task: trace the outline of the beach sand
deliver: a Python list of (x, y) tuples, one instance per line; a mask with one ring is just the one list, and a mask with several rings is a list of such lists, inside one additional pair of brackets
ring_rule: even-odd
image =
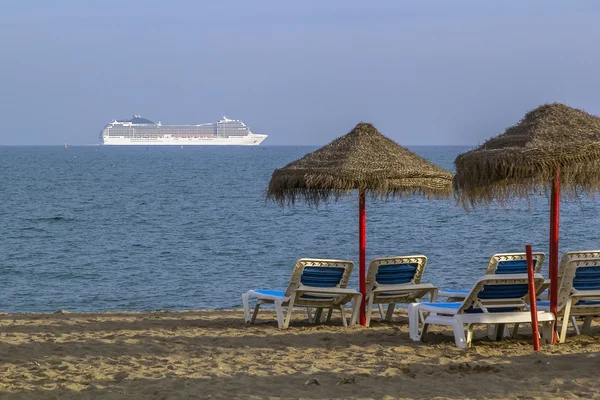
[(487, 341), (483, 329), (477, 330), (473, 349), (465, 351), (455, 347), (450, 329), (433, 329), (423, 344), (409, 340), (407, 320), (404, 311), (398, 312), (393, 323), (374, 322), (370, 329), (358, 326), (343, 328), (339, 319), (323, 325), (309, 325), (300, 311), (288, 330), (278, 330), (272, 309), (262, 312), (257, 325), (245, 325), (241, 310), (125, 313), (0, 314), (0, 399), (172, 399), (195, 398), (262, 399), (291, 398), (316, 399), (375, 398), (508, 398), (512, 399), (587, 398), (600, 397), (600, 329), (595, 325), (591, 336), (571, 336), (564, 345), (544, 346), (539, 354), (533, 354), (527, 330), (518, 338), (500, 342)]

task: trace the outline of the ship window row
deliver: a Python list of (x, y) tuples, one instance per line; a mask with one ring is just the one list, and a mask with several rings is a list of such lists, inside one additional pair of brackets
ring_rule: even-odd
[(246, 135), (248, 134), (248, 130), (247, 128), (243, 129), (239, 129), (235, 128), (234, 129), (228, 128), (224, 129), (217, 129), (217, 134), (224, 135)]
[[(147, 134), (143, 135), (139, 134), (111, 134), (107, 137), (112, 137), (135, 138), (139, 137), (152, 138), (162, 137), (166, 135), (160, 134)], [(169, 136), (179, 137), (186, 138), (184, 137), (197, 138), (211, 138), (218, 137), (217, 135), (199, 134), (173, 134)]]
[(222, 124), (216, 123), (218, 124), (216, 124), (218, 128), (246, 128), (245, 126), (239, 123), (231, 124), (232, 123)]
[(162, 134), (201, 134), (214, 135), (215, 131), (212, 129), (176, 129), (170, 128), (154, 129), (150, 129), (136, 128), (134, 129), (111, 129), (108, 131), (110, 135), (119, 135), (142, 134), (149, 134), (153, 135)]
[(246, 127), (218, 127), (217, 130), (220, 131), (245, 131), (249, 129)]
[(246, 136), (249, 132), (246, 130), (220, 130), (216, 133), (210, 129), (172, 129), (167, 128), (163, 129), (111, 129), (106, 132), (109, 136), (125, 136), (127, 137), (144, 135), (148, 136), (167, 135), (198, 135), (217, 136), (221, 137), (228, 136)]
[[(166, 135), (162, 133), (143, 134), (135, 133), (127, 133), (121, 134), (115, 133), (111, 133), (107, 136), (114, 137), (157, 137)], [(179, 137), (214, 137), (218, 136), (213, 134), (179, 133), (174, 134), (166, 134)]]
[(212, 132), (186, 131), (178, 131), (174, 130), (172, 131), (113, 131), (109, 131), (108, 134), (110, 136), (121, 136), (144, 135), (150, 135), (154, 136), (159, 135), (197, 135), (220, 136), (246, 136), (249, 132), (220, 132), (216, 135)]

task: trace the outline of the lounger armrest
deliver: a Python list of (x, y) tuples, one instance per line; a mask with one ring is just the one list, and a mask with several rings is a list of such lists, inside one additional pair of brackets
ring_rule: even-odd
[[(484, 313), (474, 314), (462, 314), (459, 316), (461, 323), (482, 324), (509, 323), (531, 323), (531, 311), (516, 311), (514, 312)], [(556, 320), (551, 312), (541, 311), (537, 311), (538, 322), (547, 322)]]
[(541, 288), (547, 289), (549, 288), (551, 283), (549, 279), (546, 279), (541, 285), (537, 285), (536, 288), (536, 290), (539, 290)]
[(305, 287), (301, 287), (297, 289), (296, 288), (296, 292), (304, 294), (316, 294), (339, 295), (356, 295), (361, 293), (353, 289), (347, 288), (327, 288)]
[(596, 297), (600, 298), (600, 290), (579, 290), (573, 289), (572, 294), (571, 292), (571, 297), (575, 298), (575, 297), (579, 298), (588, 297)]
[(427, 284), (417, 284), (395, 285), (380, 285), (376, 287), (373, 291), (375, 293), (383, 292), (388, 293), (398, 292), (400, 293), (409, 291), (432, 290), (439, 290), (435, 285), (425, 283)]
[(416, 288), (421, 289), (438, 289), (438, 287), (432, 284), (428, 283), (423, 283), (422, 284), (418, 284), (412, 285)]

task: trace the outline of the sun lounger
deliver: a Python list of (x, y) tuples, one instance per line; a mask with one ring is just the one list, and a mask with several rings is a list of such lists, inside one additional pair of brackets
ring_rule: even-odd
[[(288, 286), (285, 291), (266, 290), (250, 290), (242, 295), (243, 310), (246, 323), (254, 323), (256, 319), (261, 304), (274, 304), (279, 328), (284, 329), (288, 328), (293, 308), (298, 307), (314, 308), (321, 310), (326, 308), (341, 310), (343, 325), (347, 325), (344, 307), (346, 303), (353, 301), (353, 309), (351, 324), (356, 323), (362, 296), (358, 291), (346, 287), (354, 265), (352, 261), (304, 258), (297, 261)], [(251, 316), (249, 301), (251, 297), (257, 299), (253, 314)], [(284, 307), (288, 308), (284, 318)]]
[[(592, 251), (588, 252), (570, 252), (563, 255), (559, 268), (558, 313), (558, 319), (562, 325), (559, 335), (559, 340), (562, 344), (566, 338), (566, 334), (570, 317), (584, 317), (584, 324), (581, 332), (588, 333), (593, 316), (600, 316), (600, 251)], [(550, 301), (540, 301), (537, 309), (550, 311)], [(575, 318), (571, 318), (577, 334), (580, 334)], [(591, 258), (590, 255), (596, 255), (597, 258)], [(583, 257), (578, 259), (578, 255)]]
[[(531, 323), (531, 314), (528, 308), (528, 284), (527, 275), (521, 274), (502, 274), (498, 275), (486, 275), (479, 279), (462, 302), (426, 302), (410, 304), (408, 309), (410, 337), (416, 341), (422, 340), (430, 324), (452, 326), (454, 333), (456, 345), (461, 348), (467, 348), (471, 346), (473, 325), (478, 324), (490, 325), (516, 323)], [(552, 324), (554, 319), (553, 314), (538, 310), (538, 320), (544, 327), (544, 337), (547, 341), (551, 334)], [(541, 285), (544, 281), (543, 275), (535, 274), (535, 285)], [(467, 331), (465, 335), (465, 324)]]
[(577, 251), (571, 251), (563, 253), (559, 265), (558, 275), (559, 285), (561, 282), (562, 275), (566, 268), (567, 263), (571, 260), (576, 259), (593, 259), (600, 258), (600, 250), (579, 250)]
[[(527, 274), (526, 257), (526, 253), (499, 253), (492, 256), (489, 261), (486, 271), (486, 275), (497, 274)], [(462, 301), (468, 294), (470, 290), (439, 290), (438, 295), (442, 297), (447, 297), (449, 301)], [(544, 253), (536, 251), (533, 255), (533, 260), (535, 273), (540, 273), (545, 257)], [(537, 293), (540, 294), (546, 289), (548, 283), (546, 282), (538, 288)]]
[[(413, 303), (429, 293), (431, 302), (436, 300), (438, 288), (431, 284), (420, 284), (421, 278), (427, 262), (427, 257), (423, 255), (412, 255), (410, 256), (402, 256), (378, 258), (371, 261), (367, 274), (366, 283), (366, 300), (367, 306), (366, 323), (369, 327), (374, 303), (379, 306), (382, 318), (388, 321), (391, 320), (396, 303)], [(387, 311), (384, 318), (382, 304), (387, 304)]]

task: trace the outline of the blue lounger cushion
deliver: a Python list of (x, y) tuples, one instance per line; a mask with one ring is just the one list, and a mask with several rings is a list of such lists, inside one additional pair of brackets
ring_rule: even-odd
[[(499, 261), (496, 270), (496, 274), (523, 274), (527, 273), (527, 267), (526, 260), (509, 260), (505, 261)], [(537, 262), (534, 258), (533, 263), (534, 270), (535, 269)]]
[(342, 278), (345, 270), (344, 268), (336, 267), (305, 267), (301, 277), (301, 282), (303, 285), (315, 287), (336, 287)]
[[(423, 304), (429, 306), (451, 310), (457, 311), (461, 306), (463, 302), (424, 302)], [(488, 309), (489, 313), (500, 312), (510, 312), (516, 309), (513, 307), (505, 307), (501, 308), (496, 308)], [(476, 313), (482, 313), (483, 311), (478, 308), (470, 308), (466, 310), (465, 309), (465, 313), (471, 314)]]
[[(263, 295), (267, 296), (280, 297), (284, 297), (285, 295), (285, 291), (267, 290), (254, 290), (254, 292)], [(328, 299), (332, 297), (330, 296), (319, 296), (303, 294), (302, 298), (324, 299)]]
[(378, 284), (389, 285), (407, 284), (413, 280), (418, 267), (418, 263), (404, 263), (402, 264), (394, 264), (384, 265), (379, 267), (375, 279)]
[(454, 309), (458, 310), (461, 306), (463, 302), (423, 302), (419, 304), (422, 304), (428, 306), (443, 308)]
[(267, 290), (254, 290), (254, 292), (264, 295), (280, 297), (282, 297), (285, 295), (285, 291)]

